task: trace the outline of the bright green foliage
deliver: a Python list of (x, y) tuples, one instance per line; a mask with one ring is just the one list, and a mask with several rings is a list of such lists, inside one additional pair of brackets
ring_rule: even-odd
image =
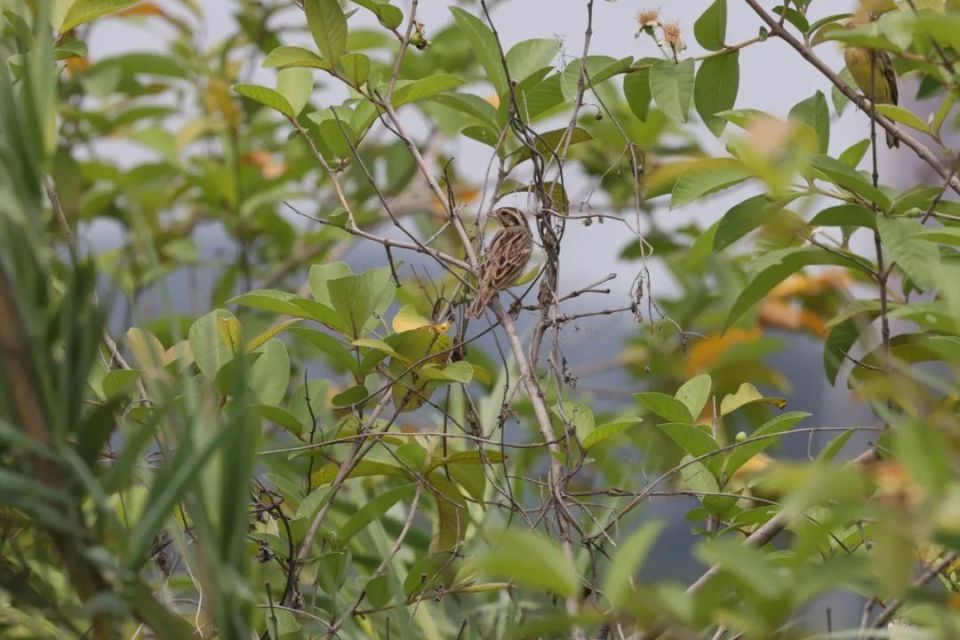
[[(955, 638), (960, 493), (960, 208), (956, 158), (960, 6), (955, 0), (877, 3), (875, 19), (854, 25), (828, 0), (666, 3), (620, 31), (630, 49), (618, 58), (599, 17), (611, 3), (582, 3), (585, 37), (546, 33), (531, 19), (518, 42), (504, 38), (511, 3), (406, 3), (376, 0), (233, 3), (231, 21), (206, 38), (208, 3), (61, 0), (4, 3), (0, 23), (0, 638), (620, 638), (881, 638), (894, 614), (917, 624), (925, 638)], [(495, 207), (519, 208), (537, 247), (521, 279), (474, 321), (464, 315), (491, 257)], [(870, 105), (827, 49), (862, 46), (889, 55), (900, 82), (900, 104)], [(767, 89), (753, 71), (789, 55), (817, 79), (777, 112), (754, 102)], [(163, 47), (96, 58), (102, 36), (134, 29), (159, 34)], [(837, 597), (870, 599), (874, 606), (825, 620)], [(592, 271), (618, 256), (616, 279)], [(679, 4), (699, 17), (674, 25)], [(888, 130), (901, 141), (895, 152), (883, 146)]]

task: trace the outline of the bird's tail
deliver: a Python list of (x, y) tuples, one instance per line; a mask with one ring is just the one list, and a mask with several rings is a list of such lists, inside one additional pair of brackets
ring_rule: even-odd
[(492, 298), (492, 294), (481, 290), (477, 294), (467, 311), (467, 317), (469, 318), (476, 319), (480, 317)]

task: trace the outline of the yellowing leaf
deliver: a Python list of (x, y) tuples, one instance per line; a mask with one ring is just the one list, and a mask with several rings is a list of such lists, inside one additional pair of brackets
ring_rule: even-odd
[(392, 326), (394, 332), (400, 333), (425, 327), (428, 327), (436, 333), (441, 334), (445, 333), (449, 330), (450, 322), (446, 322), (434, 324), (428, 319), (418, 313), (413, 305), (405, 305), (398, 310), (393, 319)]
[(762, 402), (775, 405), (779, 408), (786, 406), (786, 399), (775, 397), (765, 397), (751, 384), (743, 382), (736, 393), (725, 396), (721, 402), (720, 409), (721, 415), (725, 416), (748, 404), (756, 402)]
[(221, 338), (225, 344), (229, 346), (234, 353), (238, 353), (241, 351), (242, 337), (242, 328), (238, 320), (233, 317), (221, 316), (217, 318), (217, 328)]
[(272, 326), (247, 342), (244, 348), (244, 352), (252, 352), (288, 327), (299, 322), (301, 319), (295, 318), (283, 321)]
[(431, 324), (430, 320), (424, 317), (417, 312), (413, 305), (408, 304), (401, 307), (394, 316), (392, 323), (393, 330), (397, 333), (416, 329), (427, 326)]

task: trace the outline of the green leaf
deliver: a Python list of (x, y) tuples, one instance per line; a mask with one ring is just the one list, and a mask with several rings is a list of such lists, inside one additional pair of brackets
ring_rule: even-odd
[(119, 11), (135, 4), (141, 0), (76, 0), (70, 7), (58, 28), (59, 33), (65, 33), (80, 25), (87, 23), (99, 17)]
[(746, 129), (752, 122), (758, 118), (773, 118), (767, 113), (758, 109), (746, 108), (734, 109), (716, 113), (715, 115), (741, 128)]
[(234, 315), (225, 310), (215, 310), (198, 319), (192, 324), (188, 332), (190, 348), (197, 366), (207, 379), (214, 380), (222, 366), (234, 358), (242, 349), (243, 341), (239, 329), (239, 323)]
[(368, 57), (361, 53), (348, 53), (341, 56), (339, 64), (343, 71), (344, 78), (354, 87), (359, 87), (367, 81), (370, 70), (370, 61)]
[(813, 96), (798, 103), (791, 109), (789, 114), (791, 118), (807, 124), (816, 132), (819, 140), (819, 153), (827, 153), (829, 148), (830, 130), (830, 115), (825, 95), (821, 91), (817, 91)]
[(336, 64), (346, 49), (348, 33), (347, 20), (341, 8), (339, 0), (304, 0), (303, 6), (310, 32), (323, 57), (332, 64)]
[(472, 380), (474, 371), (473, 366), (468, 362), (464, 361), (460, 361), (448, 365), (442, 366), (430, 364), (424, 365), (418, 372), (420, 378), (427, 381), (444, 382), (449, 382), (467, 384)]
[(713, 252), (719, 252), (740, 239), (755, 229), (766, 224), (774, 222), (779, 219), (777, 215), (786, 203), (786, 199), (771, 201), (765, 193), (752, 197), (734, 206), (726, 212), (719, 222), (713, 240)]
[(636, 597), (633, 587), (633, 579), (665, 526), (660, 520), (645, 523), (630, 535), (617, 549), (611, 561), (604, 583), (604, 593), (613, 606), (619, 609), (628, 609)]
[(463, 84), (463, 80), (455, 76), (447, 74), (435, 74), (398, 87), (393, 94), (393, 105), (397, 107), (409, 103), (419, 101), (456, 88)]
[(938, 243), (956, 247), (960, 247), (960, 228), (952, 227), (943, 227), (932, 229), (923, 229), (914, 232), (912, 237), (915, 239)]
[(458, 26), (470, 45), (471, 49), (486, 72), (489, 80), (502, 100), (509, 90), (505, 73), (500, 55), (499, 46), (495, 37), (491, 30), (478, 18), (458, 7), (451, 7), (450, 9)]
[(392, 599), (392, 595), (389, 575), (380, 575), (368, 581), (364, 589), (367, 600), (374, 609), (384, 608)]
[(885, 216), (877, 216), (876, 220), (877, 228), (884, 246), (898, 267), (920, 288), (927, 290), (936, 288), (940, 261), (939, 251), (935, 244), (916, 237), (923, 229), (919, 221), (903, 218), (893, 218)]
[[(850, 103), (849, 98), (836, 87), (831, 88), (831, 99), (838, 116), (842, 115), (846, 107)], [(851, 73), (846, 66), (838, 73), (842, 81), (849, 87), (855, 87), (856, 85)], [(835, 25), (839, 29), (844, 29), (843, 25)]]
[(334, 407), (341, 408), (356, 405), (362, 403), (370, 395), (368, 389), (361, 385), (355, 385), (337, 394), (331, 399), (331, 403)]
[(892, 205), (891, 198), (875, 187), (861, 174), (840, 161), (825, 155), (816, 155), (812, 161), (812, 168), (818, 177), (850, 191), (876, 204), (884, 211), (888, 211)]
[[(320, 507), (324, 504), (325, 500), (322, 496), (328, 489), (325, 485), (329, 484), (336, 478), (339, 468), (337, 464), (332, 463), (323, 466), (311, 476), (312, 483), (319, 488), (309, 495), (300, 506), (297, 513), (297, 517), (312, 518)], [(350, 472), (347, 477), (352, 478), (379, 476), (402, 478), (410, 480), (411, 476), (407, 470), (401, 467), (371, 460), (361, 460)], [(318, 491), (321, 495), (305, 508), (306, 502)]]
[[(693, 461), (692, 456), (686, 455), (681, 460), (681, 476), (691, 491), (701, 494), (700, 500), (709, 513), (721, 517), (736, 504), (736, 498), (715, 495), (721, 491), (717, 478), (717, 473), (701, 461)], [(710, 459), (715, 468), (721, 461), (720, 456), (714, 456)]]
[(312, 71), (306, 68), (290, 67), (279, 70), (277, 77), (277, 90), (287, 101), (295, 115), (299, 114), (307, 103), (313, 90), (313, 78)]
[(798, 29), (802, 33), (806, 34), (810, 31), (810, 27), (809, 23), (804, 15), (792, 7), (777, 6), (773, 10), (776, 14), (784, 17), (784, 19)]
[(853, 435), (859, 431), (859, 429), (851, 428), (830, 441), (820, 452), (817, 456), (816, 461), (819, 464), (828, 464), (833, 461)]
[(275, 110), (287, 117), (291, 119), (295, 118), (296, 114), (293, 107), (285, 97), (277, 91), (264, 86), (249, 84), (238, 84), (233, 87), (235, 91), (241, 95)]
[(254, 405), (252, 408), (259, 416), (284, 428), (296, 435), (300, 434), (303, 430), (303, 426), (292, 413), (283, 408), (271, 405)]
[(326, 594), (333, 595), (337, 594), (341, 589), (346, 579), (347, 570), (351, 553), (342, 551), (332, 551), (321, 555), (317, 560), (317, 583)]
[(727, 15), (726, 0), (715, 0), (697, 20), (694, 25), (694, 34), (697, 41), (703, 48), (712, 51), (723, 50), (726, 31)]
[(786, 400), (778, 397), (765, 397), (751, 383), (742, 383), (735, 393), (726, 395), (722, 400), (720, 404), (720, 412), (721, 416), (725, 416), (748, 404), (758, 402), (770, 404), (782, 409), (786, 404)]
[(316, 427), (322, 430), (324, 418), (328, 415), (326, 408), (329, 385), (329, 381), (324, 379), (315, 379), (300, 385), (290, 394), (289, 407), (290, 414), (303, 426), (304, 430), (309, 431)]
[(700, 416), (709, 397), (712, 384), (712, 380), (708, 374), (701, 374), (685, 382), (676, 392), (675, 397), (685, 405), (694, 418)]
[(337, 536), (338, 546), (342, 547), (347, 545), (351, 538), (368, 525), (381, 518), (399, 501), (411, 501), (414, 494), (415, 485), (410, 484), (385, 491), (366, 501), (364, 505), (352, 516), (348, 519), (340, 529)]
[(496, 130), (486, 126), (478, 125), (475, 125), (462, 128), (460, 134), (493, 148), (500, 142), (500, 137)]
[(730, 537), (716, 537), (704, 541), (697, 549), (696, 556), (709, 565), (716, 565), (723, 571), (735, 576), (745, 584), (754, 592), (768, 598), (774, 598), (784, 593), (789, 587), (786, 575), (768, 560), (764, 551), (749, 547)]
[(686, 59), (678, 63), (664, 60), (659, 60), (652, 64), (650, 72), (650, 88), (653, 99), (660, 109), (671, 119), (686, 122), (695, 84), (695, 62), (691, 59)]
[[(608, 56), (592, 55), (586, 58), (584, 85), (585, 91), (597, 86), (614, 75), (625, 72), (629, 68), (633, 61), (632, 57), (623, 58), (619, 60)], [(582, 59), (575, 59), (565, 66), (560, 78), (560, 87), (564, 99), (569, 101), (575, 99), (579, 87)]]
[(381, 24), (389, 29), (396, 29), (402, 24), (403, 18), (403, 14), (400, 9), (382, 0), (351, 0), (355, 3), (373, 12)]
[(635, 426), (642, 424), (642, 419), (638, 418), (621, 420), (608, 423), (598, 426), (589, 433), (583, 438), (581, 443), (587, 451), (620, 434)]
[(137, 327), (130, 327), (125, 336), (125, 342), (138, 366), (144, 369), (156, 369), (164, 366), (166, 350), (158, 338), (148, 331)]
[(329, 334), (318, 330), (301, 327), (297, 327), (290, 330), (289, 332), (308, 341), (326, 355), (332, 364), (346, 371), (356, 373), (358, 366), (354, 357), (342, 342)]
[(932, 38), (942, 45), (948, 45), (955, 50), (960, 50), (960, 17), (955, 13), (947, 14), (930, 12), (916, 16), (916, 35), (925, 34)]
[(139, 569), (147, 559), (148, 552), (164, 522), (170, 515), (174, 507), (191, 488), (195, 486), (197, 479), (214, 452), (220, 447), (233, 435), (233, 431), (225, 426), (220, 426), (215, 433), (198, 447), (183, 441), (165, 467), (154, 476), (150, 492), (145, 502), (145, 509), (125, 539), (127, 548), (127, 566), (135, 570)]
[(231, 299), (226, 302), (230, 304), (236, 304), (283, 315), (290, 315), (303, 318), (312, 318), (296, 302), (300, 297), (290, 293), (274, 290), (255, 290)]
[(251, 365), (246, 373), (249, 387), (260, 403), (268, 405), (276, 405), (280, 403), (286, 392), (290, 377), (290, 361), (286, 345), (279, 338), (272, 338), (254, 352), (262, 354)]
[(472, 117), (479, 121), (490, 130), (495, 132), (498, 128), (496, 111), (492, 105), (481, 97), (470, 94), (452, 93), (442, 93), (432, 96), (430, 100), (438, 103)]
[(265, 58), (263, 62), (263, 68), (277, 68), (298, 67), (315, 68), (327, 70), (331, 70), (333, 66), (331, 62), (323, 59), (313, 52), (302, 47), (296, 46), (281, 46), (272, 50)]
[(815, 247), (803, 247), (774, 252), (764, 255), (764, 261), (772, 263), (759, 271), (734, 302), (724, 324), (724, 331), (734, 324), (738, 319), (758, 302), (778, 284), (807, 265), (838, 265), (865, 271), (863, 265), (842, 253), (830, 252)]
[(840, 161), (855, 169), (862, 160), (870, 145), (870, 138), (865, 138), (853, 144), (843, 151), (839, 156)]
[(756, 455), (768, 448), (777, 442), (777, 438), (770, 437), (787, 431), (812, 414), (796, 411), (798, 412), (787, 412), (768, 421), (754, 431), (746, 441), (739, 442), (737, 447), (730, 453), (723, 472), (727, 478), (731, 477), (740, 467)]
[(518, 98), (521, 105), (520, 112), (532, 122), (538, 118), (554, 112), (560, 105), (564, 104), (564, 98), (561, 88), (561, 74), (553, 74), (526, 90), (520, 90)]
[(691, 165), (689, 169), (677, 179), (672, 191), (670, 207), (675, 208), (686, 205), (712, 193), (731, 187), (751, 177), (752, 172), (738, 160), (733, 158), (710, 158)]
[(495, 538), (495, 549), (483, 556), (478, 563), (478, 569), (490, 576), (510, 580), (521, 586), (550, 592), (563, 597), (571, 597), (577, 594), (579, 587), (579, 579), (575, 568), (554, 540), (529, 531), (506, 530)]
[(642, 121), (646, 121), (649, 114), (649, 110), (651, 99), (650, 82), (649, 84), (650, 68), (642, 68), (631, 72), (624, 74), (623, 85), (623, 92), (628, 105), (633, 114)]
[(670, 422), (683, 423), (692, 423), (694, 419), (686, 405), (682, 402), (674, 397), (664, 393), (658, 392), (641, 392), (636, 395), (639, 401), (650, 411)]
[[(537, 136), (535, 146), (540, 153), (549, 158), (553, 157), (559, 150), (569, 129), (563, 128), (545, 132)], [(569, 137), (568, 145), (573, 145), (593, 139), (589, 132), (577, 126)], [(512, 161), (511, 167), (515, 167), (532, 156), (529, 147), (523, 146), (511, 155)]]
[(905, 108), (891, 104), (876, 104), (876, 111), (894, 121), (929, 135), (933, 136), (934, 134), (929, 125), (913, 112)]
[(846, 355), (859, 337), (866, 324), (862, 318), (851, 317), (831, 328), (825, 340), (823, 357), (825, 373), (831, 385), (835, 384), (840, 368), (846, 360)]
[(103, 395), (105, 399), (110, 399), (124, 395), (133, 388), (136, 383), (140, 378), (142, 371), (135, 369), (119, 369), (108, 372), (101, 382)]
[(510, 73), (510, 78), (515, 82), (520, 82), (528, 77), (536, 71), (550, 64), (559, 52), (561, 45), (560, 41), (556, 39), (528, 39), (520, 42), (513, 46), (506, 54), (507, 67)]
[(949, 456), (950, 446), (936, 428), (932, 429), (928, 423), (912, 420), (905, 424), (898, 424), (895, 431), (894, 446), (898, 461), (902, 461), (909, 473), (909, 477), (921, 485), (929, 496), (941, 496), (950, 485), (953, 474)]
[(595, 418), (592, 409), (585, 403), (567, 401), (563, 403), (563, 412), (554, 407), (553, 412), (558, 418), (563, 419), (565, 418), (568, 423), (573, 426), (579, 440), (583, 440), (595, 427)]
[[(374, 315), (382, 316), (392, 300), (395, 292), (389, 267), (368, 271), (359, 275), (339, 275), (350, 272), (344, 263), (329, 263), (311, 267), (309, 276), (311, 291), (320, 304), (307, 305), (307, 301), (297, 301), (306, 309), (314, 309), (323, 314), (323, 321), (346, 335), (352, 340), (362, 337)], [(334, 313), (328, 317), (324, 308), (330, 308)]]
[(458, 549), (463, 542), (466, 531), (468, 516), (466, 512), (466, 502), (460, 490), (441, 473), (433, 473), (428, 476), (430, 492), (435, 501), (434, 532), (431, 544), (431, 549), (437, 551)]
[(715, 114), (734, 108), (739, 87), (739, 51), (733, 51), (722, 55), (710, 57), (702, 62), (696, 74), (694, 93), (694, 103), (699, 114), (708, 128), (715, 136), (720, 136), (727, 122)]
[(712, 436), (703, 428), (697, 425), (682, 423), (667, 423), (659, 425), (660, 430), (669, 437), (686, 453), (695, 459), (719, 450), (719, 446)]
[(876, 228), (876, 216), (873, 211), (861, 205), (846, 204), (827, 208), (819, 212), (809, 223), (811, 227), (830, 226)]

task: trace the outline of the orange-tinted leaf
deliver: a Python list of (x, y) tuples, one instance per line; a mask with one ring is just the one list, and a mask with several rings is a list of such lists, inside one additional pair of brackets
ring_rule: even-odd
[(774, 299), (768, 299), (762, 303), (759, 309), (759, 321), (761, 325), (796, 331), (806, 329), (818, 337), (825, 337), (827, 332), (824, 320), (812, 310), (806, 309), (785, 301)]
[(698, 342), (691, 347), (686, 362), (686, 376), (691, 377), (706, 370), (718, 360), (731, 348), (738, 344), (758, 341), (762, 336), (762, 331), (758, 326), (748, 330), (736, 328), (732, 328), (724, 334), (714, 334)]
[(144, 2), (116, 13), (114, 17), (131, 17), (154, 16), (159, 16), (166, 17), (167, 15), (165, 11), (152, 2)]
[(770, 292), (769, 297), (782, 298), (793, 296), (812, 296), (817, 295), (828, 289), (844, 289), (852, 282), (847, 271), (838, 269), (831, 269), (815, 275), (795, 274), (787, 278)]

